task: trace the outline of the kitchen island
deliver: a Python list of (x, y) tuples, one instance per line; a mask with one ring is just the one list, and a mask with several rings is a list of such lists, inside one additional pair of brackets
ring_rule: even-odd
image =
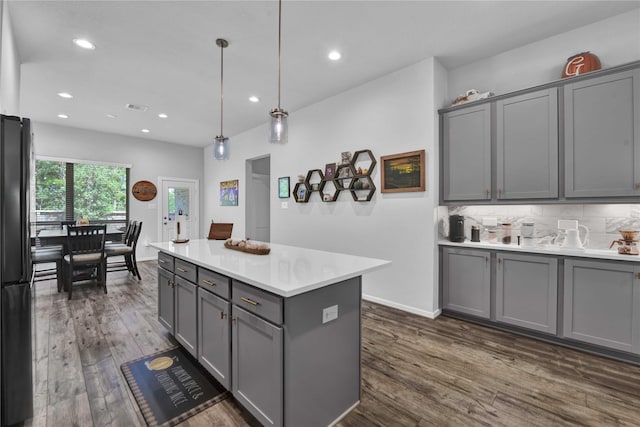
[(225, 248), (222, 241), (208, 240), (193, 240), (187, 243), (159, 242), (150, 245), (158, 249), (158, 319), (188, 351), (224, 386), (232, 392), (235, 398), (264, 425), (283, 426), (327, 426), (339, 420), (360, 402), (360, 358), (361, 336), (360, 309), (363, 274), (390, 265), (389, 261), (270, 243), (271, 252), (267, 255), (255, 255)]

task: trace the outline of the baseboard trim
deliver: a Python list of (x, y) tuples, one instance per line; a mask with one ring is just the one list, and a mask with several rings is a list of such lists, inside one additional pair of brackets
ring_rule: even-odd
[(363, 293), (363, 299), (369, 301), (404, 311), (431, 319), (435, 319), (441, 314), (442, 310), (438, 308), (436, 311), (432, 312), (419, 309), (409, 306), (390, 301), (369, 295)]
[(333, 427), (345, 417), (354, 409), (360, 404), (360, 400), (356, 402), (349, 408), (337, 418), (328, 425), (328, 427)]

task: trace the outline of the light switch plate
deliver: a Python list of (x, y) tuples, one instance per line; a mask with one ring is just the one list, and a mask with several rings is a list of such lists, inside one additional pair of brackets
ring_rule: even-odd
[(323, 324), (329, 322), (338, 318), (338, 305), (334, 305), (323, 309), (322, 316), (322, 322)]

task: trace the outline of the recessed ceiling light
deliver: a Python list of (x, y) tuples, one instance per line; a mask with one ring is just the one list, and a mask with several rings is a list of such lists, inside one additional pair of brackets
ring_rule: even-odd
[(168, 115), (164, 113), (161, 113), (157, 115), (159, 116), (157, 117), (162, 118), (168, 118)]
[(151, 131), (148, 129), (141, 129), (141, 132), (145, 133), (149, 133)]
[(95, 49), (95, 45), (91, 42), (85, 39), (73, 39), (74, 44), (75, 44), (80, 47), (86, 49), (93, 50)]
[(111, 119), (113, 119), (117, 117), (116, 115), (112, 114), (106, 114), (106, 118), (107, 117)]
[(59, 114), (56, 116), (62, 119), (66, 119), (70, 117), (69, 116), (65, 114)]
[(250, 96), (249, 99), (250, 102), (255, 103), (259, 102), (261, 100), (256, 96)]
[(58, 93), (58, 96), (63, 97), (61, 98), (70, 99), (74, 97), (69, 93), (65, 92), (62, 92)]
[(328, 56), (329, 59), (335, 61), (339, 60), (341, 57), (341, 53), (335, 50), (329, 53)]

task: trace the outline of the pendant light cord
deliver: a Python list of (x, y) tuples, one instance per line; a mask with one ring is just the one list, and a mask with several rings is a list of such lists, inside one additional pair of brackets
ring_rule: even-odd
[(221, 48), (221, 69), (220, 90), (220, 106), (221, 104), (220, 113), (220, 135), (222, 138), (223, 134), (223, 96), (224, 98), (223, 91), (223, 69), (224, 71), (223, 62), (223, 58), (224, 44), (221, 43), (220, 50)]
[(280, 106), (281, 83), (281, 26), (282, 0), (279, 0), (279, 13), (278, 36), (278, 110), (280, 110), (281, 104)]

